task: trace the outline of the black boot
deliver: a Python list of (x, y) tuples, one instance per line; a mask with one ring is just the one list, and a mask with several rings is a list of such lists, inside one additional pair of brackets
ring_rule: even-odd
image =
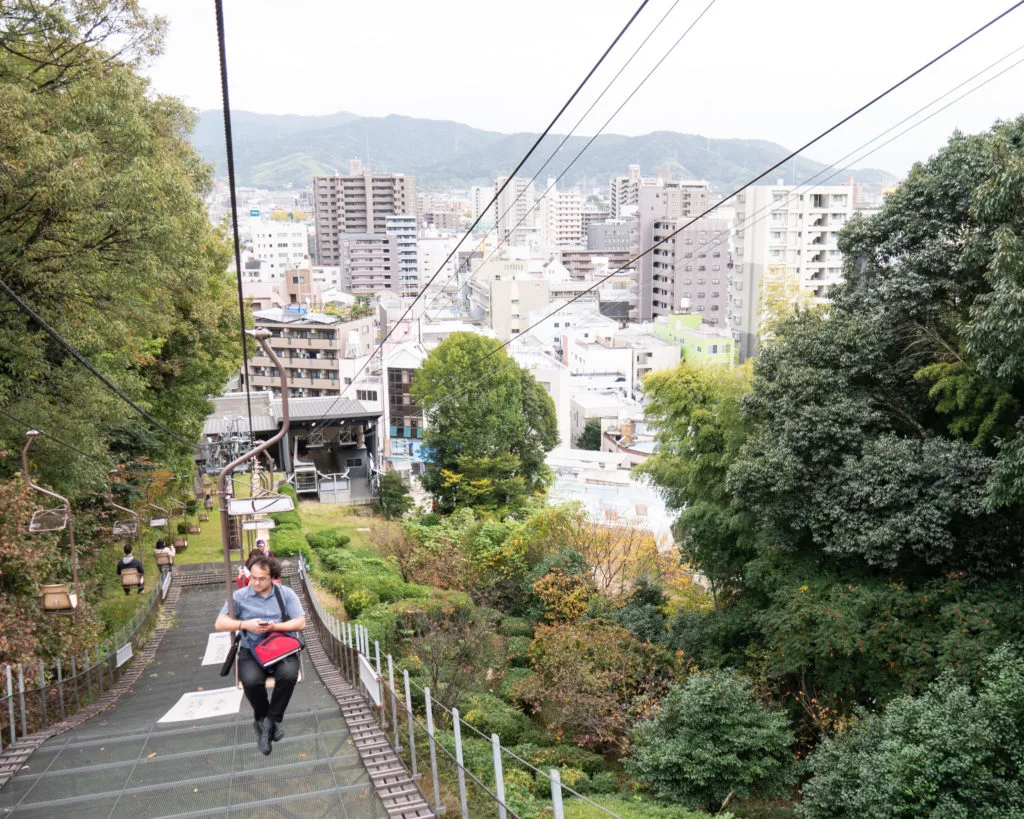
[(261, 753), (268, 756), (272, 751), (272, 743), (273, 723), (269, 717), (265, 717), (259, 724), (258, 743), (258, 747)]
[[(284, 739), (284, 732), (280, 723), (273, 723), (272, 741), (278, 742)], [(257, 736), (258, 737), (260, 733), (261, 720), (257, 719), (254, 719), (254, 729)]]

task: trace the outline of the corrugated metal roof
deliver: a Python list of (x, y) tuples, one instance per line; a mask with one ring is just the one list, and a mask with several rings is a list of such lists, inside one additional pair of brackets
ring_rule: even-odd
[[(203, 435), (222, 435), (232, 430), (237, 425), (240, 431), (248, 431), (248, 419), (244, 418), (238, 423), (234, 417), (228, 418), (216, 418), (210, 417), (205, 421)], [(276, 430), (280, 426), (277, 418), (266, 415), (253, 414), (253, 431), (258, 433)]]
[[(382, 412), (368, 409), (360, 402), (346, 397), (335, 397), (301, 398), (289, 398), (289, 416), (294, 421), (318, 421), (322, 419), (328, 420), (340, 418), (365, 417), (376, 417), (382, 415)], [(276, 422), (281, 419), (281, 399), (275, 399), (272, 403), (272, 409)]]

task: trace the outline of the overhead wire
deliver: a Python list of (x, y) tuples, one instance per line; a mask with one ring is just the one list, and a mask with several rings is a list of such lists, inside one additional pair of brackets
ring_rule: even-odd
[(95, 460), (98, 455), (90, 455), (52, 434), (47, 432), (34, 424), (30, 424), (0, 408), (0, 413), (18, 425), (25, 427), (26, 431), (30, 430), (34, 430), (45, 437), (51, 439), (56, 443), (90, 460)]
[[(651, 77), (669, 57), (713, 6), (716, 0), (711, 0), (658, 61), (648, 72), (615, 110), (581, 148), (569, 163), (519, 220), (510, 233), (518, 229), (568, 172), (622, 110), (642, 88)], [(480, 264), (475, 272), (470, 275), (467, 284), (499, 250), (505, 241), (504, 237), (499, 239), (498, 244)], [(451, 302), (454, 297), (450, 296), (446, 304)], [(536, 179), (535, 175), (530, 184)], [(506, 215), (511, 208), (506, 210)]]
[(242, 358), (242, 376), (244, 381), (250, 438), (254, 433), (247, 342), (238, 221), (236, 185), (233, 150), (233, 141), (230, 111), (225, 29), (222, 0), (215, 0), (216, 19), (226, 150), (226, 160), (228, 173), (234, 256), (235, 258)]
[[(769, 213), (786, 205), (798, 196), (801, 189), (813, 190), (817, 186), (809, 184), (819, 177), (826, 176), (826, 179), (843, 173), (912, 130), (918, 127), (1024, 62), (1024, 58), (1020, 59), (979, 83), (898, 133), (864, 153), (839, 170), (835, 170), (837, 166), (867, 146), (871, 145), (1006, 60), (1023, 49), (1024, 45), (1015, 48), (894, 124), (803, 181), (791, 191), (782, 202), (771, 202), (747, 217), (736, 227), (740, 229), (746, 229), (764, 220)], [(485, 371), (481, 377), (461, 389), (465, 393), (470, 392), (481, 383), (499, 374), (500, 370), (493, 368)], [(502, 345), (506, 347), (521, 341), (537, 327), (537, 323)], [(447, 395), (426, 405), (423, 411), (437, 407), (450, 399)], [(713, 247), (713, 243), (709, 241), (694, 248), (694, 253)], [(584, 319), (603, 316), (599, 308), (585, 315)], [(544, 321), (559, 311), (555, 311), (540, 321)], [(506, 362), (516, 363), (510, 357)]]
[(643, 0), (626, 23), (590, 70), (506, 179), (477, 218), (402, 314), (382, 339), (377, 349), (371, 353), (367, 360), (354, 374), (350, 383), (344, 386), (340, 393), (321, 416), (317, 423), (321, 423), (330, 416), (332, 410), (377, 354), (383, 355), (384, 345), (448, 263), (455, 255), (462, 244), (477, 226), (485, 213), (498, 199), (515, 176), (536, 150), (563, 114), (576, 98), (620, 40), (626, 33), (650, 0)]
[(0, 287), (22, 312), (27, 315), (64, 348), (92, 374), (97, 378), (108, 388), (143, 417), (170, 437), (189, 448), (196, 446), (179, 436), (137, 404), (101, 373), (69, 342), (18, 296), (16, 292), (10, 288), (6, 282), (0, 279)]
[[(525, 335), (544, 322), (618, 274), (629, 268), (645, 256), (662, 246), (684, 230), (734, 198), (785, 163), (791, 160), (908, 82), (994, 25), (1024, 4), (1024, 0), (1020, 0), (949, 47), (823, 131), (734, 190), (710, 207), (706, 209), (639, 253), (624, 264), (598, 280), (562, 305), (527, 327), (520, 335)], [(502, 343), (467, 366), (459, 375), (469, 372), (511, 343), (511, 339)]]
[[(470, 258), (483, 246), (492, 231), (497, 235), (497, 225), (509, 214), (525, 193), (536, 180), (553, 159), (566, 144), (580, 126), (628, 67), (676, 8), (681, 0), (675, 0), (666, 12), (655, 24), (649, 32), (602, 90), (575, 124), (563, 138), (559, 144), (529, 181), (522, 191), (515, 197), (513, 201), (496, 220), (496, 227), (488, 231), (476, 246), (470, 253)], [(429, 318), (428, 312), (436, 303), (439, 294), (435, 294), (432, 300), (424, 309), (424, 313)], [(563, 171), (558, 178), (559, 180), (568, 171), (583, 152), (582, 150)], [(440, 285), (441, 293), (447, 285), (457, 273), (457, 269)], [(600, 134), (612, 119), (611, 118), (598, 130), (597, 134)], [(714, 1), (711, 2), (705, 10), (690, 27), (691, 29)], [(550, 187), (541, 198), (542, 200), (550, 190)], [(522, 219), (513, 230), (513, 231), (521, 225)], [(499, 239), (499, 247), (504, 241), (504, 239)], [(526, 214), (528, 216), (533, 209), (532, 207)], [(446, 304), (453, 300), (450, 296)], [(470, 280), (471, 280), (475, 274), (470, 274)], [(591, 143), (587, 143), (587, 148)], [(486, 263), (486, 259), (481, 264)], [(492, 256), (496, 250), (491, 253)], [(687, 33), (691, 30), (687, 29)]]

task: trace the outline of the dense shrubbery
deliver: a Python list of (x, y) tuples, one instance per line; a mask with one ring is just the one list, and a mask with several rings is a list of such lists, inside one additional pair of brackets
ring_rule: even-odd
[(322, 554), (329, 551), (343, 548), (350, 543), (351, 538), (343, 533), (338, 529), (329, 529), (306, 534), (306, 539), (313, 551)]
[(775, 796), (785, 793), (795, 778), (791, 747), (793, 736), (784, 713), (768, 710), (755, 698), (749, 681), (732, 672), (713, 671), (692, 676), (685, 684), (674, 686), (660, 703), (652, 718), (640, 723), (635, 732), (631, 754), (626, 761), (626, 769), (657, 797), (671, 803), (698, 804), (709, 810), (718, 809), (731, 792), (739, 796)]
[(882, 713), (867, 715), (846, 732), (821, 744), (809, 761), (814, 777), (806, 784), (800, 814), (808, 819), (852, 819), (862, 817), (966, 816), (991, 818), (1024, 815), (1024, 662), (1018, 652), (1004, 647), (991, 655), (977, 693), (948, 674), (919, 697), (895, 698)]
[(496, 733), (501, 737), (504, 744), (513, 744), (519, 741), (522, 736), (530, 727), (530, 722), (527, 716), (521, 711), (508, 705), (496, 696), (486, 693), (475, 693), (468, 696), (463, 703), (462, 719), (486, 735)]
[[(310, 557), (310, 551), (306, 541), (298, 527), (287, 526), (279, 527), (271, 530), (269, 547), (276, 557), (294, 557), (300, 554)], [(288, 514), (296, 514), (290, 512)]]

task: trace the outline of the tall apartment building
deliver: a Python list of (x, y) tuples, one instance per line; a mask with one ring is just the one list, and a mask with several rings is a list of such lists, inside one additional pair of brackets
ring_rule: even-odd
[[(473, 186), (470, 191), (470, 204), (471, 216), (474, 221), (483, 214), (494, 195), (496, 188), (492, 185), (487, 186)], [(482, 221), (493, 225), (494, 219), (494, 208), (492, 205), (490, 215), (485, 215)]]
[(657, 186), (657, 179), (641, 177), (640, 165), (630, 165), (626, 176), (611, 177), (609, 189), (610, 217), (617, 219), (634, 212), (639, 203), (639, 189), (643, 186)]
[[(498, 197), (496, 204), (496, 214), (495, 221), (498, 239), (513, 244), (517, 243), (517, 230), (534, 229), (536, 212), (531, 210), (536, 197), (533, 185), (530, 180), (518, 177), (514, 177)], [(500, 188), (508, 178), (499, 178), (496, 182), (496, 189)]]
[[(638, 187), (638, 200), (637, 215), (639, 227), (639, 246), (641, 251), (649, 248), (658, 240), (655, 236), (656, 230), (660, 231), (659, 238), (666, 236), (664, 227), (655, 229), (657, 223), (675, 222), (677, 227), (704, 211), (708, 206), (711, 188), (707, 182), (699, 181), (664, 182), (657, 185), (642, 185)], [(648, 322), (655, 314), (665, 315), (665, 307), (654, 310), (655, 292), (654, 267), (655, 257), (652, 253), (646, 253), (640, 260), (637, 269), (637, 319)], [(659, 293), (658, 301), (663, 303), (667, 301), (664, 293)]]
[(342, 289), (352, 294), (371, 295), (386, 291), (401, 292), (398, 276), (398, 261), (396, 239), (393, 235), (371, 233), (353, 234), (339, 234), (339, 258)]
[(317, 259), (319, 265), (341, 265), (341, 247), (339, 234), (381, 234), (386, 232), (386, 217), (401, 214), (416, 215), (418, 204), (415, 177), (401, 174), (374, 174), (363, 170), (361, 163), (353, 162), (350, 167), (350, 175), (314, 176), (313, 181), (314, 215), (317, 237)]
[(548, 192), (538, 204), (537, 211), (539, 226), (548, 248), (556, 249), (582, 247), (585, 241), (583, 226), (583, 198), (578, 191), (558, 191), (549, 180)]
[(395, 256), (395, 267), (397, 274), (397, 283), (392, 289), (397, 289), (402, 296), (416, 295), (419, 290), (419, 275), (417, 229), (417, 218), (413, 215), (394, 215), (386, 218), (385, 233), (394, 240), (392, 246)]
[(735, 199), (736, 217), (734, 233), (735, 265), (730, 278), (729, 327), (739, 345), (741, 362), (756, 353), (756, 341), (759, 329), (760, 283), (768, 267), (783, 267), (811, 296), (820, 301), (827, 301), (830, 290), (843, 279), (842, 255), (838, 248), (838, 231), (855, 212), (853, 189), (850, 185), (825, 186), (799, 192), (792, 185), (752, 186)]
[(730, 249), (731, 219), (711, 215), (703, 217), (687, 227), (688, 217), (654, 221), (651, 239), (653, 244), (665, 239), (664, 243), (650, 253), (652, 272), (651, 302), (653, 318), (670, 316), (676, 313), (699, 313), (705, 323), (717, 327), (726, 327), (729, 304), (729, 275), (733, 264)]

